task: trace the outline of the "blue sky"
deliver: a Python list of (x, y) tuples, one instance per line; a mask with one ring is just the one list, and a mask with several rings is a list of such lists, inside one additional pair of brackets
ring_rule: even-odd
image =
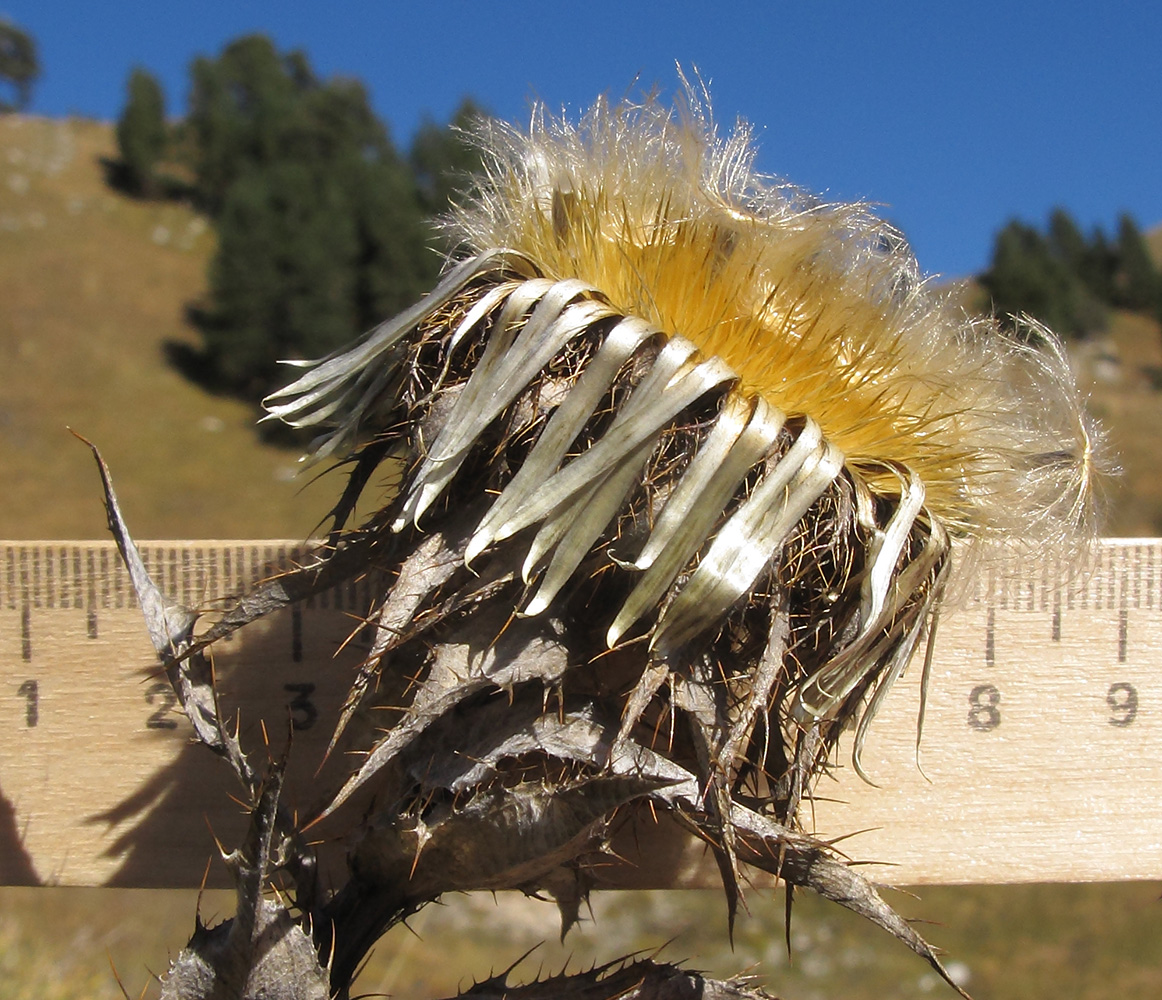
[(761, 168), (831, 197), (872, 201), (909, 235), (925, 272), (964, 276), (985, 267), (996, 230), (1011, 216), (1042, 223), (1053, 205), (1065, 205), (1084, 226), (1114, 226), (1118, 212), (1129, 211), (1147, 228), (1162, 223), (1162, 9), (1156, 2), (894, 2), (642, 3), (573, 0), (569, 3), (395, 2), (364, 0), (200, 0), (196, 3), (134, 0), (0, 0), (0, 12), (34, 35), (44, 69), (31, 106), (35, 113), (116, 118), (130, 68), (140, 63), (162, 79), (173, 115), (184, 111), (189, 61), (247, 32), (265, 32), (283, 49), (303, 48), (320, 74), (359, 76), (398, 142), (405, 145), (425, 113), (443, 121), (466, 94), (504, 118), (524, 118), (532, 98), (575, 111), (603, 92), (618, 97), (634, 84), (677, 86), (675, 63), (697, 68), (710, 84), (718, 119), (746, 118), (758, 128)]

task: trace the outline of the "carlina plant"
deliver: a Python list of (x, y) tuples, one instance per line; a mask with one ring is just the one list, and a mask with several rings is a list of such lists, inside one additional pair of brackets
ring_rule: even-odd
[[(609, 857), (610, 837), (623, 828), (673, 822), (704, 841), (717, 860), (732, 922), (748, 865), (824, 895), (878, 923), (947, 977), (934, 951), (832, 847), (808, 832), (799, 817), (844, 728), (855, 727), (853, 765), (884, 695), (914, 657), (924, 662), (953, 561), (1011, 545), (1072, 560), (1093, 538), (1094, 439), (1059, 341), (1032, 321), (1006, 333), (992, 319), (971, 319), (924, 280), (901, 234), (859, 205), (827, 203), (753, 172), (753, 139), (744, 124), (721, 138), (701, 92), (689, 85), (678, 102), (598, 103), (575, 123), (536, 111), (527, 130), (485, 121), (475, 131), (486, 168), (446, 224), (457, 248), (437, 286), (416, 305), (329, 358), (301, 363), (298, 379), (266, 400), (269, 417), (320, 431), (310, 455), (351, 467), (325, 543), (302, 565), (259, 583), (199, 633), (196, 613), (166, 600), (149, 579), (125, 528), (103, 465), (111, 521), (171, 678), (199, 738), (233, 766), (253, 812), (249, 839), (228, 857), (240, 897), (234, 920), (198, 932), (165, 977), (164, 997), (346, 997), (362, 956), (385, 931), (445, 892), (474, 889), (540, 891), (556, 898), (566, 932)], [(293, 816), (279, 802), (281, 763), (256, 768), (224, 722), (206, 653), (211, 644), (266, 613), (358, 576), (377, 580), (371, 649), (356, 673), (330, 745), (364, 752), (308, 816)], [(646, 961), (518, 987), (496, 980), (477, 988), (515, 996), (739, 995), (740, 988)], [(310, 840), (328, 830), (348, 844), (343, 883), (323, 885)], [(354, 508), (370, 482), (389, 468), (402, 470), (391, 498), (356, 527)], [(276, 874), (286, 891), (273, 900), (262, 893)]]

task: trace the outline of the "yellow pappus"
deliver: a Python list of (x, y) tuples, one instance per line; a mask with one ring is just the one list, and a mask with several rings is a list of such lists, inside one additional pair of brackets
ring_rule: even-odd
[(552, 616), (581, 598), (597, 643), (635, 658), (631, 682), (623, 691), (620, 739), (680, 713), (713, 715), (704, 781), (732, 787), (751, 762), (757, 790), (791, 820), (805, 782), (822, 765), (845, 724), (858, 717), (855, 764), (867, 722), (925, 638), (947, 580), (954, 538), (978, 545), (1011, 542), (1033, 550), (1082, 544), (1092, 535), (1092, 437), (1062, 347), (1032, 321), (1010, 334), (989, 319), (971, 319), (923, 279), (901, 234), (859, 205), (830, 204), (753, 172), (752, 136), (743, 124), (720, 138), (703, 103), (690, 94), (680, 105), (599, 103), (575, 124), (536, 112), (527, 131), (490, 121), (477, 132), (486, 171), (448, 224), (461, 249), (431, 294), (345, 351), (307, 364), (301, 378), (265, 401), (270, 414), (296, 427), (320, 426), (315, 456), (361, 454), (368, 467), (395, 449), (407, 459), (400, 492), (375, 523), (395, 534), (442, 530), (455, 512), (473, 511), (461, 558), (471, 570), (498, 553), (520, 553), (513, 614)]

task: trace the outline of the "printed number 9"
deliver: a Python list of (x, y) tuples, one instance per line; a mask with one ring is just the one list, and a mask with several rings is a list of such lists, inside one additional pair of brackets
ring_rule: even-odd
[(972, 729), (980, 731), (989, 731), (995, 729), (1002, 722), (998, 706), (1001, 700), (1001, 696), (998, 688), (991, 684), (984, 684), (973, 687), (968, 698), (970, 707), (968, 714), (968, 724)]
[(1125, 682), (1119, 682), (1111, 685), (1107, 693), (1106, 699), (1111, 714), (1108, 720), (1109, 724), (1121, 728), (1129, 726), (1135, 721), (1139, 702), (1137, 692), (1133, 685)]

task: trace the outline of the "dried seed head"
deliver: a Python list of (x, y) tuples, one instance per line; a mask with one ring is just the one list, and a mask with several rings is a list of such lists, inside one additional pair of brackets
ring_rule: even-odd
[[(729, 780), (751, 761), (791, 816), (802, 781), (822, 763), (845, 722), (867, 704), (856, 753), (868, 718), (922, 641), (947, 580), (952, 538), (1072, 550), (1093, 535), (1094, 438), (1058, 341), (1031, 321), (1013, 335), (987, 319), (970, 320), (922, 279), (904, 238), (861, 205), (828, 204), (754, 172), (751, 134), (743, 124), (721, 139), (704, 104), (690, 88), (680, 105), (597, 103), (576, 125), (537, 111), (528, 130), (487, 122), (476, 136), (486, 160), (485, 175), (448, 224), (466, 252), (429, 296), (346, 351), (308, 365), (305, 375), (267, 400), (269, 412), (295, 426), (324, 427), (317, 456), (355, 447), (368, 436), (400, 443), (409, 460), (399, 497), (375, 522), (403, 535), (442, 528), (456, 511), (482, 502), (464, 549), (465, 563), (515, 554), (526, 589), (514, 595), (512, 612), (533, 617), (583, 601), (589, 621), (612, 648), (640, 636), (638, 679), (623, 704), (623, 740), (669, 687), (674, 710), (708, 718), (710, 770)], [(787, 745), (770, 749), (776, 731)]]

